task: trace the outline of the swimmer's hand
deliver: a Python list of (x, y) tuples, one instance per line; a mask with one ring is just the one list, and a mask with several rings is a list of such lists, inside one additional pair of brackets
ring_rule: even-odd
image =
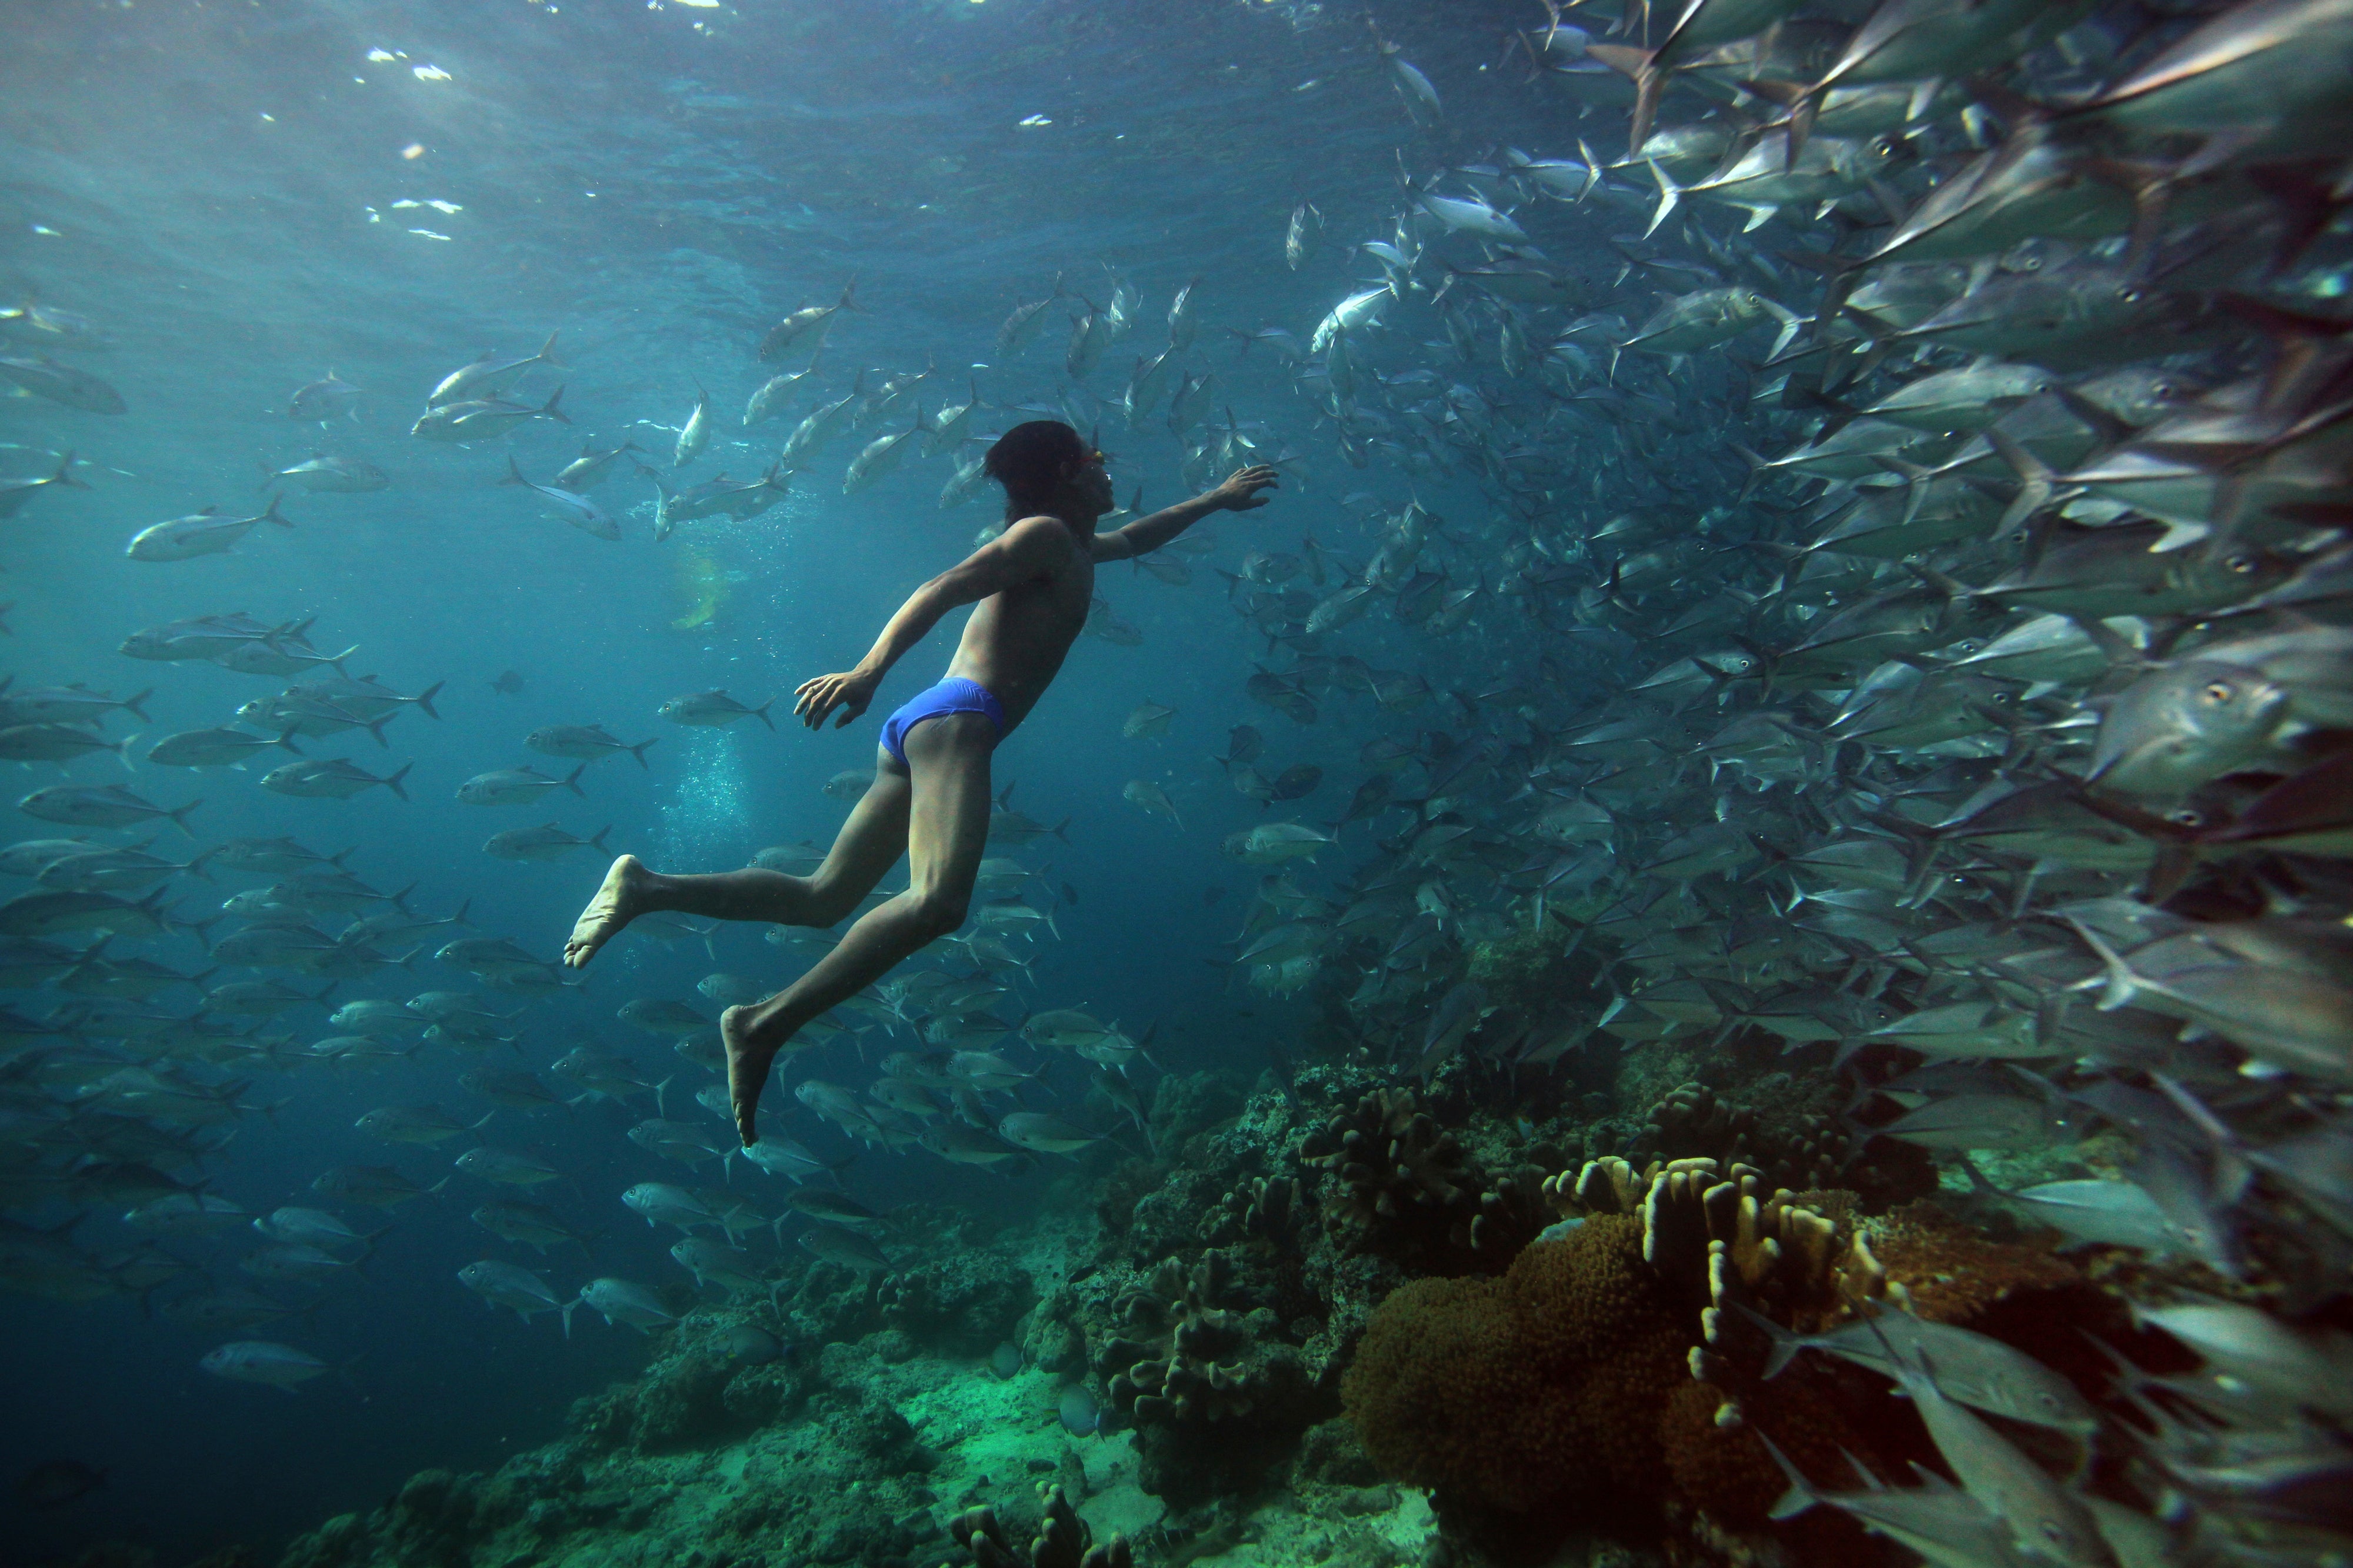
[(797, 689), (796, 713), (809, 729), (820, 729), (827, 714), (838, 707), (842, 710), (834, 727), (842, 728), (866, 711), (880, 683), (880, 676), (855, 671), (821, 676), (806, 682)]
[(1273, 497), (1256, 493), (1262, 488), (1279, 487), (1281, 476), (1277, 468), (1265, 465), (1253, 465), (1238, 470), (1210, 493), (1210, 500), (1219, 509), (1239, 511), (1257, 509), (1269, 503)]

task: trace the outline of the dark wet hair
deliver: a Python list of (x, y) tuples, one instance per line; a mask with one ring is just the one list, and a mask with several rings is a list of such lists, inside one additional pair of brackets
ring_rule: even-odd
[(1047, 503), (1064, 479), (1066, 467), (1084, 460), (1089, 449), (1072, 426), (1059, 420), (1033, 420), (1012, 427), (991, 447), (984, 461), (984, 471), (1006, 489), (1008, 521), (1036, 511)]

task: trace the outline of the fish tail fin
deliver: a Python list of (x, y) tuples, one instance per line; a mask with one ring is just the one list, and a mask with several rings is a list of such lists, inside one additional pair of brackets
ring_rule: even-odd
[(1768, 1510), (1768, 1517), (1776, 1521), (1789, 1519), (1812, 1508), (1822, 1500), (1812, 1486), (1782, 1450), (1759, 1430), (1757, 1436), (1789, 1484), (1789, 1489)]
[[(2129, 1004), (2140, 991), (2138, 981), (2122, 957), (2105, 941), (2080, 920), (2071, 915), (2067, 921), (2101, 961), (2105, 973), (2105, 991), (2099, 1005), (2100, 1011), (2111, 1011)], [(2079, 983), (2087, 986), (2094, 982)]]
[(551, 395), (547, 401), (537, 412), (568, 426), (572, 424), (572, 419), (560, 409), (560, 402), (565, 387), (559, 386)]
[(174, 811), (164, 814), (185, 834), (189, 833), (185, 821), (186, 816), (204, 804), (203, 798), (200, 797)]
[(571, 792), (585, 798), (585, 792), (580, 789), (577, 782), (587, 765), (586, 762), (581, 762), (562, 782)]
[(272, 496), (261, 520), (269, 521), (285, 528), (291, 528), (295, 526), (293, 521), (284, 517), (279, 509), (282, 498), (282, 494)]
[(1826, 82), (1801, 90), (1788, 106), (1785, 168), (1793, 168), (1810, 137), (1819, 113), (1822, 95), (1830, 84)]
[(1642, 237), (1647, 239), (1655, 233), (1680, 203), (1683, 191), (1655, 160), (1650, 160), (1647, 165), (1660, 189), (1659, 198), (1649, 224)]
[(768, 711), (776, 699), (772, 698), (750, 711), (772, 731), (776, 728), (774, 721)]
[(1769, 1380), (1778, 1375), (1804, 1346), (1801, 1337), (1740, 1303), (1734, 1302), (1734, 1309), (1769, 1339), (1771, 1346), (1762, 1374), (1763, 1379)]
[(855, 295), (857, 284), (856, 275), (854, 273), (846, 285), (839, 301), (839, 308), (862, 311), (862, 308), (857, 304)]
[(608, 847), (606, 842), (607, 837), (612, 830), (612, 825), (607, 825), (592, 837), (588, 843), (590, 847), (601, 852), (607, 850)]
[(154, 693), (155, 688), (150, 687), (121, 701), (120, 706), (132, 712), (142, 723), (153, 722), (142, 705)]
[(649, 769), (649, 765), (645, 760), (644, 753), (646, 750), (657, 742), (659, 737), (654, 737), (646, 742), (627, 748), (643, 769)]
[(50, 479), (50, 482), (87, 489), (90, 488), (89, 484), (73, 477), (71, 471), (76, 457), (73, 450), (68, 449), (61, 456), (58, 463)]
[(554, 358), (560, 329), (551, 332), (534, 357), (540, 363), (552, 368), (562, 369), (567, 368)]
[(1726, 443), (1730, 447), (1747, 466), (1749, 470), (1739, 499), (1746, 500), (1771, 470), (1770, 461), (1753, 449), (1736, 441)]
[(1655, 121), (1667, 72), (1657, 65), (1657, 52), (1623, 45), (1588, 45), (1588, 54), (1632, 79), (1636, 92), (1629, 139), (1630, 156), (1646, 142)]
[(413, 762), (403, 765), (391, 775), (383, 780), (383, 784), (403, 801), (407, 802), (410, 798), (402, 782), (414, 766)]
[(1989, 443), (2021, 481), (2019, 492), (1994, 530), (1998, 537), (2031, 518), (2053, 499), (2056, 476), (2033, 453), (2015, 440), (2008, 432), (1989, 426), (1987, 433)]
[(508, 476), (495, 482), (502, 486), (526, 486), (530, 483), (520, 471), (518, 463), (512, 455), (509, 454), (507, 460)]

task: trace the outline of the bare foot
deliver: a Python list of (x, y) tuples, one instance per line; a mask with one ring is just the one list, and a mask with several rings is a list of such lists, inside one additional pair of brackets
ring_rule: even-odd
[(730, 1096), (742, 1146), (750, 1149), (756, 1141), (754, 1123), (758, 1100), (770, 1074), (771, 1065), (782, 1041), (768, 1018), (762, 1016), (763, 1005), (730, 1006), (720, 1016)]
[(565, 949), (564, 963), (572, 967), (584, 967), (602, 946), (638, 914), (648, 911), (645, 898), (652, 875), (634, 856), (624, 854), (614, 861), (598, 891), (579, 918)]

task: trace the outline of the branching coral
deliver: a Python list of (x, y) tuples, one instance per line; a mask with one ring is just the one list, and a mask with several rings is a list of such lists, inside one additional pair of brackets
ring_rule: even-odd
[(1268, 1463), (1275, 1462), (1296, 1433), (1330, 1412), (1299, 1348), (1282, 1339), (1280, 1319), (1269, 1307), (1237, 1312), (1216, 1305), (1224, 1261), (1213, 1253), (1188, 1269), (1171, 1258), (1144, 1285), (1118, 1300), (1116, 1310), (1124, 1332), (1102, 1344), (1095, 1356), (1113, 1410), (1136, 1425), (1143, 1485), (1179, 1507), (1245, 1484)]
[(1219, 1420), (1250, 1414), (1256, 1395), (1252, 1369), (1244, 1359), (1255, 1338), (1251, 1316), (1215, 1308), (1210, 1302), (1219, 1279), (1214, 1256), (1186, 1270), (1174, 1258), (1162, 1264), (1147, 1290), (1137, 1292), (1122, 1304), (1128, 1322), (1145, 1328), (1159, 1319), (1154, 1342), (1147, 1346), (1125, 1340), (1113, 1341), (1103, 1359), (1120, 1368), (1109, 1378), (1108, 1390), (1114, 1405), (1142, 1424)]
[(1752, 1144), (1757, 1119), (1755, 1110), (1723, 1100), (1707, 1085), (1685, 1081), (1650, 1108), (1645, 1125), (1635, 1140), (1636, 1147), (1667, 1160), (1703, 1157), (1754, 1163), (1757, 1155)]
[(1725, 1309), (1735, 1301), (1796, 1327), (1811, 1328), (1840, 1315), (1848, 1300), (1884, 1293), (1887, 1277), (1863, 1235), (1843, 1222), (1851, 1194), (1797, 1194), (1782, 1188), (1766, 1196), (1760, 1172), (1737, 1164), (1725, 1176), (1710, 1158), (1653, 1163), (1641, 1173), (1621, 1158), (1588, 1162), (1572, 1183), (1566, 1173), (1545, 1183), (1546, 1196), (1557, 1212), (1573, 1216), (1598, 1214), (1641, 1216), (1643, 1261), (1664, 1277), (1706, 1295), (1699, 1323), (1705, 1344), (1717, 1347), (1725, 1331)]
[(1281, 1181), (1261, 1177), (1250, 1179), (1228, 1193), (1202, 1217), (1198, 1233), (1201, 1240), (1212, 1246), (1240, 1240), (1256, 1247), (1280, 1249), (1291, 1242), (1304, 1208), (1299, 1180)]
[(1834, 1117), (1810, 1106), (1802, 1083), (1776, 1073), (1750, 1086), (1750, 1091), (1767, 1096), (1767, 1105), (1736, 1105), (1698, 1081), (1680, 1084), (1651, 1107), (1626, 1149), (1630, 1157), (1669, 1161), (1708, 1157), (1725, 1169), (1743, 1164), (1758, 1171), (1767, 1184), (1801, 1191), (1839, 1187), (1857, 1192), (1873, 1211), (1923, 1195), (1936, 1188), (1935, 1166), (1922, 1150), (1892, 1140), (1875, 1139), (1861, 1144)]
[(1016, 1547), (989, 1507), (969, 1509), (951, 1521), (950, 1531), (956, 1542), (969, 1551), (981, 1568), (1132, 1568), (1133, 1552), (1124, 1536), (1117, 1535), (1100, 1546), (1092, 1543), (1091, 1528), (1078, 1517), (1060, 1486), (1042, 1485), (1039, 1488), (1042, 1511), (1038, 1532), (1025, 1547)]
[(1303, 1163), (1331, 1172), (1337, 1178), (1324, 1197), (1324, 1215), (1336, 1238), (1352, 1247), (1365, 1247), (1377, 1233), (1410, 1217), (1442, 1228), (1455, 1217), (1468, 1227), (1465, 1158), (1458, 1142), (1419, 1107), (1411, 1089), (1382, 1089), (1364, 1096), (1354, 1109), (1336, 1117), (1303, 1150)]
[(1342, 1252), (1366, 1252), (1389, 1257), (1415, 1273), (1499, 1272), (1543, 1224), (1536, 1168), (1493, 1179), (1466, 1154), (1456, 1137), (1419, 1106), (1411, 1089), (1393, 1089), (1368, 1093), (1307, 1139), (1301, 1154), (1303, 1166), (1325, 1173), (1320, 1205), (1327, 1233)]

